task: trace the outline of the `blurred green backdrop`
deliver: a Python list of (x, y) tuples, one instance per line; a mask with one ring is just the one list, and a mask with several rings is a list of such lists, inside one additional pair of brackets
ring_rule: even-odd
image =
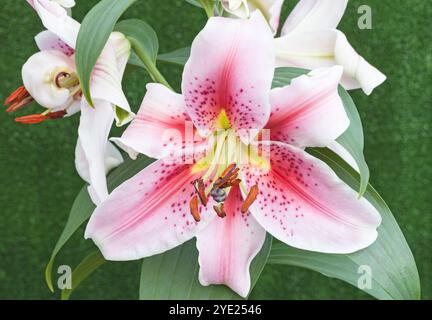
[[(414, 254), (420, 275), (423, 299), (432, 299), (431, 267), (432, 263), (432, 166), (432, 45), (432, 4), (425, 0), (351, 0), (345, 16), (340, 26), (352, 44), (364, 57), (388, 76), (388, 80), (368, 98), (359, 91), (351, 92), (364, 121), (366, 154), (371, 171), (371, 181), (388, 203), (400, 225)], [(0, 299), (57, 299), (59, 294), (51, 294), (45, 285), (43, 272), (53, 247), (66, 221), (72, 203), (83, 183), (75, 172), (73, 159), (77, 133), (78, 117), (31, 126), (17, 125), (12, 116), (0, 112)], [(33, 38), (43, 28), (37, 16), (23, 0), (3, 0), (0, 15), (0, 71), (2, 78), (0, 89), (0, 100), (4, 101), (10, 92), (20, 85), (21, 66), (36, 49)], [(369, 299), (367, 295), (341, 281), (330, 279), (313, 272), (294, 267), (267, 266), (251, 297), (258, 299)], [(144, 18), (158, 33), (161, 53), (189, 45), (206, 21), (205, 13), (181, 0), (139, 0), (124, 17)], [(74, 293), (74, 298), (119, 299), (137, 299), (140, 262), (124, 263), (110, 263), (102, 267)], [(93, 246), (89, 241), (83, 241), (81, 229), (63, 250), (57, 261), (75, 266)], [(145, 83), (150, 80), (142, 70), (126, 74), (124, 87), (135, 111), (145, 92)], [(359, 30), (357, 26), (357, 9), (362, 3), (372, 6), (373, 30)], [(161, 70), (178, 90), (181, 76), (181, 68), (161, 65)], [(97, 0), (78, 0), (73, 16), (80, 21)], [(295, 4), (295, 0), (286, 0), (284, 17)], [(24, 113), (38, 110), (36, 106), (31, 106)], [(120, 135), (119, 129), (114, 129), (112, 135)]]

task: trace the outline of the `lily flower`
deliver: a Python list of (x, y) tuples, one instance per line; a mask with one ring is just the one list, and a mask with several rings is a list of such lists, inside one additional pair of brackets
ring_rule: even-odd
[(386, 80), (386, 76), (370, 64), (354, 50), (343, 33), (336, 29), (345, 11), (348, 0), (300, 0), (285, 22), (280, 37), (275, 39), (277, 59), (277, 66), (299, 67), (309, 69), (339, 65), (343, 66), (344, 70), (342, 85), (348, 90), (360, 88), (368, 95), (372, 93), (373, 89), (381, 84)]
[(261, 12), (268, 22), (272, 29), (274, 33), (276, 33), (279, 25), (279, 21), (282, 7), (284, 0), (221, 0), (222, 5), (225, 11), (237, 17), (244, 19), (249, 18), (251, 13), (257, 10), (261, 11)]
[[(244, 298), (251, 288), (249, 265), (263, 245), (267, 232), (288, 245), (303, 249), (331, 253), (350, 253), (366, 247), (375, 241), (381, 218), (375, 208), (365, 199), (357, 199), (357, 193), (340, 180), (326, 164), (306, 153), (303, 148), (307, 146), (327, 146), (348, 128), (349, 122), (337, 90), (343, 69), (338, 66), (294, 79), (291, 85), (271, 90), (275, 59), (272, 32), (261, 14), (255, 13), (247, 20), (212, 17), (193, 42), (190, 57), (185, 66), (182, 82), (182, 94), (178, 94), (160, 84), (147, 84), (147, 91), (138, 115), (117, 142), (133, 154), (144, 153), (159, 159), (114, 190), (105, 201), (96, 208), (87, 226), (85, 236), (93, 240), (107, 260), (135, 260), (161, 253), (196, 237), (199, 254), (199, 280), (202, 285), (225, 284)], [(190, 120), (193, 124), (195, 132), (205, 140), (198, 143), (193, 142), (193, 149), (206, 145), (208, 152), (191, 151), (187, 143), (187, 124)], [(167, 145), (164, 136), (170, 141), (174, 132), (181, 133), (176, 152), (166, 152)], [(263, 137), (265, 128), (271, 133), (259, 141), (246, 137), (245, 132), (252, 131)], [(255, 152), (254, 143), (267, 147), (271, 157), (265, 156), (265, 152)], [(246, 153), (249, 161), (241, 160)]]
[[(83, 97), (79, 80), (77, 75), (74, 56), (77, 36), (81, 25), (69, 16), (67, 12), (58, 2), (46, 0), (29, 0), (30, 5), (35, 9), (47, 30), (40, 33), (34, 38), (40, 51), (29, 58), (22, 68), (22, 76), (24, 85), (15, 91), (5, 102), (8, 107), (7, 112), (14, 112), (34, 101), (47, 109), (43, 113), (16, 118), (17, 122), (29, 124), (39, 123), (47, 120), (58, 119), (81, 111), (80, 125), (78, 131), (78, 150), (77, 159), (84, 159), (88, 169), (88, 173), (86, 181), (90, 183), (94, 195), (93, 200), (96, 204), (103, 200), (108, 195), (105, 172), (105, 155), (110, 154), (108, 139), (109, 132), (115, 119), (118, 126), (122, 125), (130, 121), (133, 116), (126, 98), (122, 90), (121, 81), (130, 53), (130, 44), (123, 34), (116, 32), (111, 35), (106, 46), (96, 64), (91, 79), (90, 90), (95, 104), (92, 108)], [(62, 1), (63, 6), (71, 6), (73, 1)], [(79, 168), (84, 166), (76, 165), (79, 173)], [(117, 112), (119, 107), (124, 112)], [(121, 156), (116, 162), (122, 161)]]

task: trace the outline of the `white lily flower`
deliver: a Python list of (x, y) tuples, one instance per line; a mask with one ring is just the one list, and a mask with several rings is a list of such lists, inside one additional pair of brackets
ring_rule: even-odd
[[(47, 30), (40, 33), (35, 39), (38, 46), (41, 51), (33, 55), (24, 65), (22, 71), (24, 87), (21, 87), (10, 96), (7, 101), (10, 105), (8, 112), (16, 111), (34, 100), (47, 109), (44, 113), (17, 118), (18, 122), (31, 124), (50, 119), (56, 119), (81, 111), (81, 117), (78, 133), (79, 139), (77, 148), (80, 152), (76, 160), (77, 172), (89, 183), (96, 202), (103, 201), (108, 195), (106, 183), (106, 155), (113, 155), (109, 151), (111, 145), (108, 141), (108, 135), (115, 119), (118, 126), (125, 124), (134, 118), (128, 102), (122, 90), (121, 81), (130, 53), (130, 43), (123, 34), (116, 32), (111, 35), (95, 66), (91, 79), (90, 89), (94, 104), (92, 108), (83, 97), (78, 77), (76, 71), (74, 55), (77, 36), (81, 25), (69, 16), (66, 10), (59, 3), (65, 6), (74, 5), (72, 1), (28, 0), (38, 14)], [(120, 155), (114, 163), (120, 163)], [(121, 113), (116, 112), (117, 108), (123, 109)], [(120, 114), (128, 116), (121, 118)], [(82, 174), (84, 167), (86, 174)]]
[(237, 17), (244, 19), (250, 17), (251, 13), (256, 10), (260, 10), (263, 15), (266, 19), (271, 27), (274, 33), (276, 33), (279, 25), (280, 14), (284, 0), (221, 0), (222, 5), (225, 11)]
[(277, 59), (277, 66), (298, 67), (309, 69), (339, 65), (343, 66), (344, 71), (341, 83), (347, 90), (361, 88), (368, 96), (378, 86), (386, 80), (386, 76), (370, 64), (354, 50), (343, 33), (336, 29), (345, 11), (348, 0), (301, 0), (288, 17), (282, 29), (282, 36), (275, 39)]

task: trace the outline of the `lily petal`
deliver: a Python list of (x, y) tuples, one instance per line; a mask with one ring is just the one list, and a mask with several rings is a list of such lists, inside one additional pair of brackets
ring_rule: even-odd
[(282, 29), (282, 35), (284, 35), (294, 31), (305, 30), (335, 29), (342, 18), (347, 6), (348, 0), (301, 0), (292, 11), (286, 20)]
[(181, 164), (181, 160), (175, 161), (164, 159), (159, 160), (143, 170), (132, 178), (126, 181), (112, 192), (106, 201), (96, 208), (87, 226), (85, 237), (92, 238), (107, 260), (134, 260), (161, 253), (177, 246), (187, 241), (196, 235), (200, 228), (204, 228), (216, 216), (213, 212), (203, 207), (201, 211), (201, 220), (198, 224), (189, 212), (189, 202), (194, 193), (194, 188), (191, 182), (198, 177), (196, 173), (192, 173), (190, 165)]
[(248, 187), (257, 184), (260, 191), (256, 200), (249, 209), (257, 221), (271, 234), (288, 245), (302, 249), (327, 253), (351, 253), (367, 247), (377, 239), (377, 228), (381, 222), (381, 217), (375, 208), (364, 198), (358, 199), (356, 192), (339, 179), (333, 171), (323, 162), (309, 155), (301, 149), (281, 143), (272, 143), (270, 147), (271, 159), (271, 171), (265, 172), (256, 168), (250, 167), (245, 180)]
[(270, 96), (272, 111), (269, 121), (265, 128), (270, 129), (270, 137), (272, 141), (282, 141), (302, 148), (307, 147), (323, 147), (327, 146), (343, 133), (348, 127), (350, 122), (338, 92), (338, 86), (344, 69), (338, 65), (331, 68), (318, 69), (309, 75), (303, 75), (293, 80), (291, 84), (282, 88), (273, 89)]
[(197, 247), (199, 251), (199, 262), (200, 266), (199, 277), (200, 283), (206, 286), (212, 284), (225, 284), (242, 297), (246, 297), (250, 291), (251, 285), (250, 274), (249, 270), (251, 262), (261, 249), (266, 237), (266, 232), (249, 213), (243, 215), (240, 210), (242, 202), (242, 196), (239, 188), (235, 187), (230, 192), (225, 204), (226, 218), (216, 218), (204, 229), (197, 234)]
[(61, 71), (71, 73), (75, 71), (75, 64), (72, 58), (65, 55), (61, 52), (52, 50), (38, 52), (29, 58), (22, 68), (22, 77), (25, 88), (36, 101), (40, 105), (54, 110), (61, 109), (65, 107), (72, 102), (72, 98), (68, 89), (58, 87), (55, 83), (55, 75)]
[(75, 50), (70, 47), (65, 43), (57, 36), (53, 33), (51, 31), (45, 30), (36, 35), (35, 40), (38, 47), (41, 51), (53, 50), (60, 51), (64, 54), (68, 56), (72, 56), (75, 52)]
[[(81, 143), (79, 139), (78, 139), (75, 151), (75, 164), (77, 172), (84, 181), (90, 183), (90, 177), (89, 164)], [(120, 152), (111, 142), (107, 141), (107, 145), (105, 151), (105, 175), (110, 171), (118, 166), (123, 163), (123, 158)]]
[(89, 106), (85, 99), (82, 99), (81, 108), (81, 115), (78, 133), (83, 152), (87, 160), (89, 173), (88, 181), (92, 187), (99, 201), (104, 201), (108, 197), (108, 192), (106, 183), (105, 158), (108, 137), (114, 118), (114, 113), (111, 104), (105, 101), (95, 100), (95, 108)]
[(247, 0), (222, 0), (221, 2), (224, 9), (226, 11), (229, 13), (242, 19), (245, 19), (249, 17), (250, 13), (248, 2)]
[(361, 88), (368, 95), (372, 93), (373, 89), (385, 81), (386, 76), (370, 64), (354, 50), (348, 42), (344, 34), (337, 30), (325, 29), (327, 30), (294, 32), (286, 35), (275, 40), (277, 55), (277, 67), (297, 67), (309, 69), (339, 65), (343, 66), (344, 70), (342, 84), (347, 90)]
[(222, 110), (226, 112), (232, 128), (236, 130), (243, 129), (261, 129), (268, 119), (270, 108), (268, 99), (274, 70), (274, 54), (271, 30), (262, 15), (257, 11), (247, 20), (233, 19), (218, 17), (210, 18), (204, 28), (195, 39), (192, 45), (191, 54), (183, 72), (182, 90), (186, 103), (186, 108), (192, 120), (202, 136), (206, 136), (209, 131), (217, 127), (216, 121)]
[(33, 6), (41, 20), (44, 27), (56, 35), (71, 48), (75, 49), (76, 45), (76, 40), (79, 32), (80, 24), (68, 15), (68, 12), (59, 4), (53, 1), (47, 0), (33, 0)]
[(120, 147), (126, 151), (133, 159), (139, 153), (158, 159), (171, 154), (173, 150), (181, 148), (185, 143), (186, 138), (192, 142), (193, 137), (186, 137), (186, 129), (189, 122), (189, 128), (188, 132), (193, 134), (194, 130), (193, 125), (185, 109), (185, 104), (183, 96), (174, 92), (163, 85), (155, 83), (151, 83), (146, 85), (147, 91), (138, 113), (132, 122), (125, 131), (121, 138), (115, 138), (111, 139)]
[[(122, 78), (125, 64), (124, 61), (128, 59), (130, 52), (130, 42), (121, 34), (116, 32), (114, 40), (109, 40), (101, 54), (94, 68), (92, 75), (90, 88), (91, 94), (93, 99), (98, 99), (110, 102), (114, 106), (118, 106), (126, 112), (127, 116), (125, 117), (119, 117), (117, 113), (115, 113), (117, 127), (125, 124), (132, 120), (134, 115), (131, 111), (129, 104), (122, 89)], [(120, 34), (123, 40), (119, 39)]]

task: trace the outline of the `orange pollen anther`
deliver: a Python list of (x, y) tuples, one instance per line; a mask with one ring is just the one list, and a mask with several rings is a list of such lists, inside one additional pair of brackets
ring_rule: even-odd
[(26, 116), (16, 118), (15, 121), (19, 123), (26, 124), (36, 124), (44, 122), (46, 120), (53, 120), (63, 118), (66, 113), (66, 111), (62, 110), (60, 111), (54, 112), (46, 114), (34, 114)]
[(7, 112), (13, 112), (33, 102), (34, 100), (27, 91), (24, 86), (21, 86), (17, 89), (5, 100), (4, 105), (8, 107)]
[(34, 115), (29, 115), (21, 117), (16, 118), (15, 121), (19, 123), (26, 124), (36, 124), (41, 123), (48, 119), (49, 118), (45, 115), (41, 114), (32, 114)]
[(205, 206), (206, 206), (208, 201), (205, 191), (205, 187), (204, 183), (202, 179), (198, 179), (193, 182), (193, 183), (195, 190), (199, 198), (201, 203)]
[(201, 220), (198, 205), (198, 196), (194, 195), (190, 201), (190, 208), (191, 214), (197, 223), (198, 222)]
[(253, 203), (256, 200), (259, 190), (257, 185), (253, 185), (255, 186), (252, 186), (245, 200), (242, 205), (241, 210), (241, 211), (244, 215), (249, 209), (249, 208)]

